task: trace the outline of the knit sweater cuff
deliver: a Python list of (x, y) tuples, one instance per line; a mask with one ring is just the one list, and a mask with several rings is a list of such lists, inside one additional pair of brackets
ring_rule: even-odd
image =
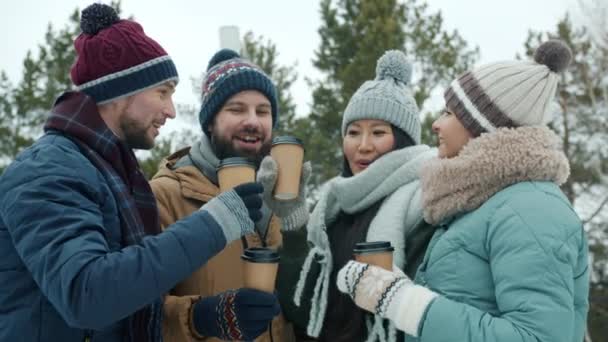
[(294, 231), (299, 229), (307, 224), (309, 218), (309, 214), (307, 209), (305, 205), (300, 206), (289, 215), (285, 217), (281, 218), (281, 222), (282, 226), (281, 230), (286, 231)]
[(419, 333), (419, 328), (427, 310), (427, 306), (439, 295), (423, 286), (409, 284), (404, 286), (396, 293), (394, 298), (388, 305), (386, 315), (390, 320), (392, 320), (397, 328), (414, 337), (417, 337)]
[(204, 205), (201, 209), (208, 211), (221, 228), (226, 238), (227, 244), (244, 236), (254, 231), (254, 223), (249, 216), (247, 208), (239, 196), (233, 190), (221, 194)]
[(201, 300), (200, 296), (197, 300), (192, 300), (190, 308), (188, 311), (188, 323), (189, 331), (191, 335), (192, 338), (198, 341), (199, 340), (203, 341), (202, 340), (206, 339), (206, 337), (200, 334), (197, 330), (194, 323), (195, 309), (194, 311), (196, 304)]

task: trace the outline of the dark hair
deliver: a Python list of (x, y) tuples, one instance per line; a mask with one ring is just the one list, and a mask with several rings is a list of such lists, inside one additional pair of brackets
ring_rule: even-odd
[[(391, 124), (391, 129), (394, 137), (394, 141), (393, 150), (395, 150), (415, 145), (417, 144), (414, 141), (407, 133)], [(345, 177), (349, 177), (353, 175), (352, 171), (349, 166), (346, 158), (344, 155), (343, 159), (343, 163), (341, 176)]]
[[(381, 199), (363, 211), (352, 215), (342, 212), (338, 216), (335, 223), (328, 228), (328, 236), (333, 258), (333, 264), (328, 292), (327, 309), (322, 331), (320, 337), (320, 341), (350, 342), (365, 341), (368, 335), (365, 319), (367, 312), (356, 306), (350, 297), (338, 291), (336, 284), (336, 274), (352, 257), (352, 251), (356, 243), (365, 241), (371, 222), (376, 215), (383, 199)], [(415, 145), (414, 141), (402, 130), (391, 125), (391, 129), (395, 138), (393, 150), (399, 149)], [(354, 176), (344, 156), (342, 176), (347, 177)]]

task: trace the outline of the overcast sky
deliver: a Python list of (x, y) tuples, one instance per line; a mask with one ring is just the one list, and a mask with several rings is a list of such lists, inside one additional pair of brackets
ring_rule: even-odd
[[(311, 92), (303, 77), (317, 79), (319, 75), (312, 65), (313, 55), (319, 44), (318, 29), (320, 25), (318, 1), (268, 0), (237, 0), (215, 1), (174, 0), (168, 1), (122, 0), (123, 15), (133, 15), (149, 35), (161, 43), (175, 61), (182, 81), (178, 87), (175, 98), (178, 103), (198, 104), (198, 97), (193, 93), (190, 79), (201, 74), (210, 58), (219, 47), (219, 28), (224, 25), (238, 25), (242, 34), (250, 30), (272, 40), (277, 46), (280, 55), (279, 62), (283, 64), (297, 63), (299, 79), (292, 91), (298, 105), (297, 110), (299, 115), (307, 114), (311, 97)], [(472, 46), (479, 46), (481, 53), (481, 63), (497, 60), (512, 59), (517, 52), (521, 53), (528, 30), (554, 30), (557, 22), (569, 11), (575, 11), (578, 7), (576, 0), (428, 0), (431, 11), (442, 11), (447, 29), (456, 29)], [(74, 8), (85, 8), (92, 1), (74, 0), (22, 0), (11, 2), (11, 6), (4, 6), (0, 12), (0, 25), (2, 52), (0, 56), (0, 69), (6, 71), (13, 82), (18, 82), (22, 71), (21, 64), (28, 48), (36, 51), (36, 45), (42, 42), (49, 22), (56, 26), (63, 27)], [(436, 107), (440, 101), (434, 101)]]

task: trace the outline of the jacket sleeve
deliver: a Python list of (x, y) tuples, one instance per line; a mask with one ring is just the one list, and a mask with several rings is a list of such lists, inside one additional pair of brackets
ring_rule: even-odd
[(191, 314), (193, 306), (201, 297), (196, 295), (188, 296), (175, 296), (169, 295), (165, 297), (164, 304), (164, 312), (162, 330), (164, 341), (181, 341), (185, 342), (192, 341), (204, 341), (210, 339), (199, 335), (193, 328)]
[[(141, 243), (114, 251), (110, 249), (108, 239), (118, 239), (119, 227), (104, 227), (102, 208), (104, 201), (113, 201), (113, 197), (101, 198), (104, 192), (99, 190), (102, 176), (77, 152), (52, 147), (60, 151), (41, 152), (27, 160), (18, 162), (4, 175), (0, 189), (0, 205), (1, 217), (13, 240), (16, 251), (43, 293), (70, 326), (85, 329), (97, 330), (126, 317), (162, 295), (220, 251), (227, 244), (221, 228), (207, 211), (199, 211), (172, 226), (170, 230), (156, 236), (144, 238)], [(61, 163), (51, 157), (51, 155), (62, 155)]]
[[(576, 265), (580, 251), (582, 228), (575, 214), (563, 204), (552, 202), (544, 198), (545, 202), (571, 213), (560, 218), (553, 217), (543, 210), (515, 210), (508, 204), (499, 208), (490, 219), (488, 233), (486, 237), (486, 247), (489, 252), (489, 262), (494, 282), (497, 306), (501, 313), (495, 316), (466, 304), (440, 296), (431, 303), (419, 331), (420, 341), (483, 341), (536, 342), (541, 341), (566, 342), (582, 340), (582, 336), (575, 336), (574, 283)], [(558, 230), (565, 234), (554, 233)], [(563, 225), (570, 225), (565, 230)]]
[[(165, 296), (164, 305), (163, 328), (163, 340), (168, 341), (204, 341), (210, 339), (199, 335), (192, 328), (192, 307), (201, 297), (197, 295), (183, 296), (175, 296), (172, 288), (169, 295)], [(161, 227), (165, 230), (178, 220), (178, 216), (170, 199), (180, 198), (172, 194), (174, 191), (178, 192), (179, 186), (178, 182), (167, 178), (159, 178), (150, 182), (151, 187), (157, 201), (158, 208)]]
[[(180, 192), (180, 185), (176, 180), (165, 177), (159, 177), (161, 178), (156, 178), (149, 182), (152, 191), (155, 197), (159, 214), (159, 221), (162, 229), (165, 230), (180, 218), (174, 203), (177, 199), (186, 200), (177, 196)], [(206, 203), (201, 203), (201, 206)]]

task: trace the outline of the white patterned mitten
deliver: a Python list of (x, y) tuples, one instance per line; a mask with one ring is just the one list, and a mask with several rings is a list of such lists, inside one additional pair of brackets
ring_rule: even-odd
[(412, 336), (417, 337), (420, 323), (428, 306), (438, 295), (425, 287), (415, 284), (399, 270), (391, 272), (379, 267), (350, 260), (339, 272), (337, 276), (337, 286), (340, 291), (349, 295), (354, 301), (356, 305), (370, 312), (392, 321), (398, 329)]

